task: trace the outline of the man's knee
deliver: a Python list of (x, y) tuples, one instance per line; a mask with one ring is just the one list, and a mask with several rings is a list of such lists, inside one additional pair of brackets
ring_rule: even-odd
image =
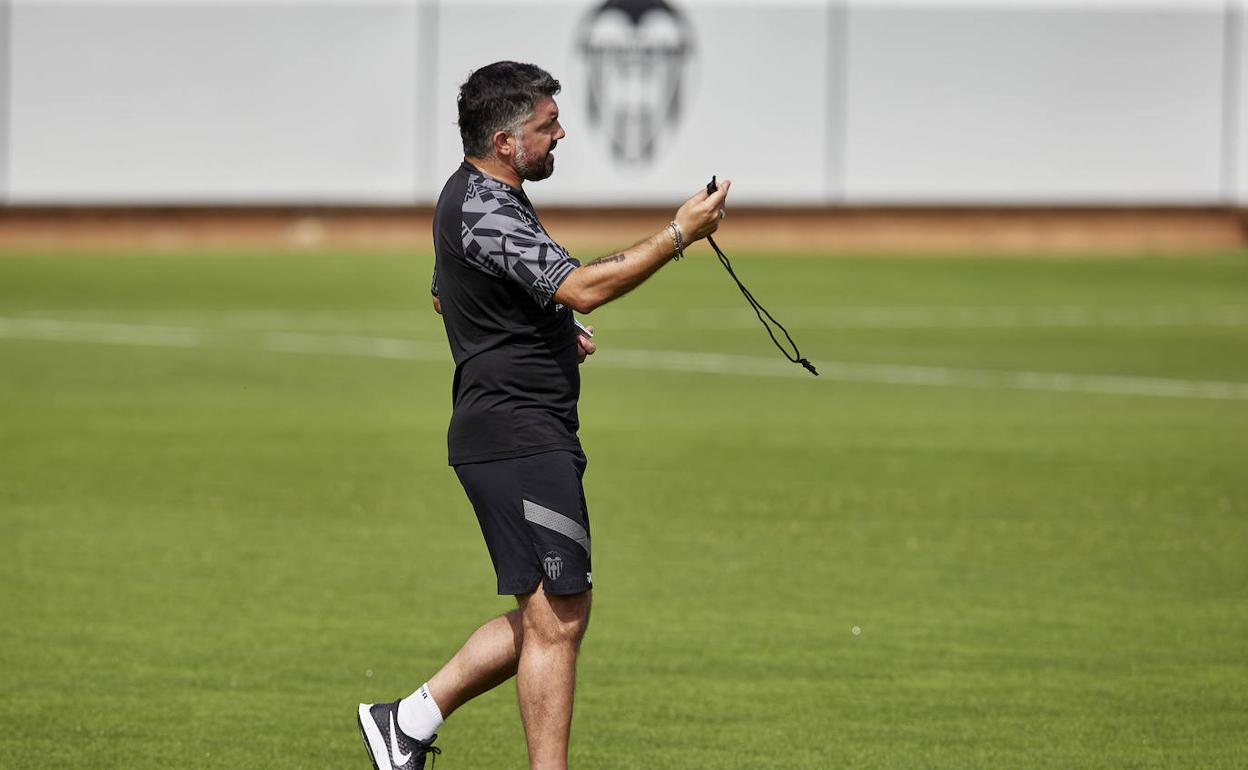
[(578, 594), (563, 596), (549, 595), (540, 590), (525, 600), (522, 612), (525, 640), (548, 644), (579, 644), (587, 628), (592, 600), (592, 592), (588, 591)]

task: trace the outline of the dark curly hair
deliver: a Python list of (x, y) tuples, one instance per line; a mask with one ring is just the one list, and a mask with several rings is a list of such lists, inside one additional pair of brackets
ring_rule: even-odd
[(506, 61), (500, 61), (480, 68), (473, 72), (461, 87), (458, 99), (458, 122), (465, 155), (476, 157), (488, 157), (492, 152), (492, 137), (495, 132), (512, 130), (531, 115), (538, 101), (544, 97), (552, 97), (561, 90), (561, 84), (549, 73), (536, 65)]

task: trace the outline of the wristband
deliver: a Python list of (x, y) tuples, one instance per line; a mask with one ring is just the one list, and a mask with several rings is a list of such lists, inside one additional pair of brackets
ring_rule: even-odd
[(679, 225), (676, 221), (672, 221), (667, 226), (672, 239), (674, 251), (673, 259), (678, 260), (682, 257), (685, 246), (684, 238)]

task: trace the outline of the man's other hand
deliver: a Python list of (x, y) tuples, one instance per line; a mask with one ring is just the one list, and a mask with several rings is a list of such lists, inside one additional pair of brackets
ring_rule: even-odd
[(432, 300), (433, 310), (440, 315), (442, 314), (442, 310), (439, 296), (435, 295), (432, 296)]
[[(578, 355), (578, 363), (584, 363), (587, 357), (596, 352), (596, 346), (592, 340), (579, 332), (577, 333)], [(594, 328), (588, 325), (586, 328), (592, 333)]]

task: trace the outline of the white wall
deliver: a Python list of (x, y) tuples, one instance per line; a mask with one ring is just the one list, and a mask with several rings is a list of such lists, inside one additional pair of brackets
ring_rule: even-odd
[(920, 8), (861, 5), (850, 11), (845, 194), (856, 202), (1123, 202), (1218, 201), (1222, 195), (1222, 144), (1224, 4), (1188, 0), (1183, 10), (1117, 5), (1113, 7)]
[(0, 206), (8, 199), (9, 129), (9, 88), (10, 82), (9, 71), (11, 34), (9, 26), (10, 12), (10, 0), (0, 0)]
[(1248, 72), (1244, 72), (1248, 64), (1248, 7), (1243, 3), (1236, 3), (1229, 18), (1228, 50), (1225, 80), (1227, 113), (1227, 134), (1224, 138), (1226, 197), (1241, 206), (1248, 206)]
[(143, 2), (35, 2), (15, 0), (12, 16), (12, 64), (8, 180), (10, 200), (24, 202), (168, 201), (173, 202), (406, 202), (414, 199), (415, 144), (428, 140), (415, 117), (417, 15), (414, 2), (303, 3)]
[(606, 132), (589, 121), (587, 64), (576, 47), (577, 31), (598, 0), (10, 0), (10, 19), (0, 84), (0, 199), (15, 203), (431, 203), (462, 155), (454, 114), (456, 89), (474, 67), (505, 57), (541, 63), (565, 83), (559, 101), (568, 135), (556, 151), (558, 173), (531, 190), (540, 204), (671, 204), (713, 173), (734, 178), (738, 202), (764, 204), (1148, 203), (1202, 205), (1248, 201), (1248, 81), (1241, 73), (1248, 33), (1241, 0), (697, 0), (671, 0), (690, 21), (692, 52), (684, 73), (685, 111), (663, 132), (651, 163), (623, 164), (606, 151)]

